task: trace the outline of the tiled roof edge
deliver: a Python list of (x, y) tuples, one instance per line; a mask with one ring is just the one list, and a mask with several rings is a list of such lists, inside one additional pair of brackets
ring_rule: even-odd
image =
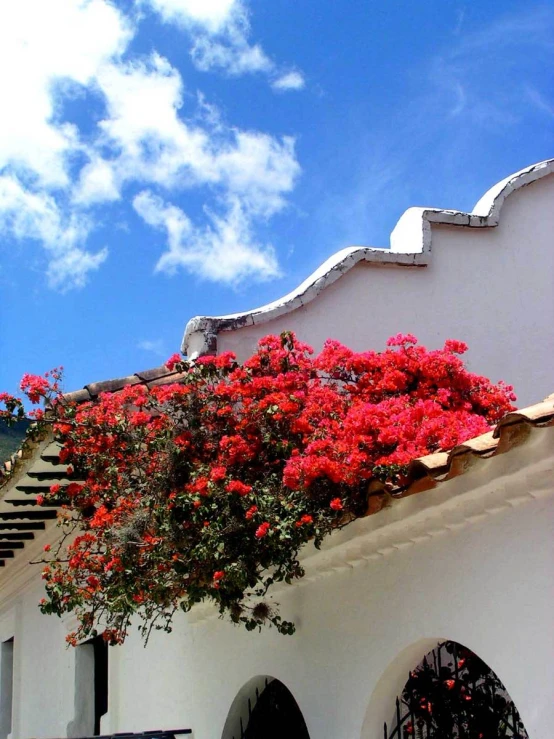
[[(438, 483), (446, 481), (464, 474), (479, 460), (485, 459), (505, 453), (525, 442), (533, 428), (554, 427), (554, 394), (550, 394), (544, 401), (510, 413), (503, 417), (493, 431), (468, 440), (447, 452), (438, 452), (413, 460), (410, 464), (403, 485), (392, 488), (384, 484), (372, 483), (370, 491), (369, 513), (377, 512), (371, 508), (378, 508), (378, 501), (384, 502), (385, 493), (389, 493), (394, 497), (403, 497), (434, 488)], [(375, 502), (370, 500), (375, 495)]]
[(94, 400), (102, 393), (111, 393), (119, 391), (126, 387), (140, 384), (151, 387), (162, 384), (170, 384), (174, 382), (178, 382), (183, 377), (182, 373), (177, 372), (168, 369), (164, 364), (163, 365), (136, 373), (125, 377), (90, 383), (85, 385), (83, 389), (63, 394), (63, 398), (68, 402), (75, 402), (79, 403)]
[[(83, 389), (66, 393), (62, 396), (66, 402), (84, 403), (97, 399), (101, 393), (116, 392), (128, 386), (140, 384), (150, 387), (177, 382), (183, 378), (183, 374), (168, 369), (164, 364), (157, 367), (135, 373), (129, 376), (86, 384)], [(11, 455), (8, 460), (0, 460), (0, 488), (12, 478), (15, 471), (30, 457), (37, 446), (49, 436), (48, 432), (44, 432), (40, 438), (28, 433), (18, 450)]]

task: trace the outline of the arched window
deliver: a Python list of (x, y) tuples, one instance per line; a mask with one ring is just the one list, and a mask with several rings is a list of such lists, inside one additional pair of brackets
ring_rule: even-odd
[(516, 739), (529, 739), (516, 708), (502, 683), (493, 671), (472, 651), (456, 642), (445, 641), (428, 653), (409, 675), (402, 693), (397, 699), (392, 721), (384, 726), (384, 739), (497, 739), (501, 737)]
[(233, 704), (224, 730), (223, 739), (310, 739), (308, 731), (301, 711), (292, 694), (283, 683), (276, 679), (267, 676), (262, 683), (258, 678), (251, 681), (250, 689), (242, 690)]

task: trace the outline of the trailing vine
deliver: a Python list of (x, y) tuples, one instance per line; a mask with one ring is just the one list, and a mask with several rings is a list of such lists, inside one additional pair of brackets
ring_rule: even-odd
[[(111, 643), (123, 642), (133, 617), (140, 617), (145, 635), (152, 628), (170, 629), (176, 610), (187, 611), (201, 601), (214, 601), (221, 614), (251, 630), (269, 623), (288, 635), (294, 628), (266, 598), (274, 582), (291, 582), (305, 574), (298, 558), (300, 548), (310, 540), (317, 546), (335, 529), (366, 513), (368, 484), (375, 478), (391, 484), (401, 482), (411, 459), (451, 447), (486, 431), (512, 408), (512, 388), (468, 372), (459, 356), (468, 348), (462, 342), (447, 341), (443, 349), (429, 352), (411, 335), (392, 337), (385, 351), (356, 353), (331, 340), (317, 356), (291, 333), (262, 338), (257, 351), (241, 365), (230, 352), (189, 362), (175, 354), (166, 364), (180, 373), (179, 382), (153, 387), (138, 384), (85, 403), (68, 402), (60, 391), (61, 371), (43, 377), (24, 375), (22, 388), (31, 402), (46, 404), (32, 413), (38, 425), (52, 424), (54, 437), (62, 443), (60, 462), (66, 465), (69, 484), (55, 484), (37, 503), (59, 504), (60, 543), (45, 550), (43, 575), (47, 593), (40, 606), (44, 613), (76, 613), (80, 626), (67, 640), (73, 644), (102, 630)], [(26, 416), (22, 400), (0, 393), (0, 417), (9, 423)]]

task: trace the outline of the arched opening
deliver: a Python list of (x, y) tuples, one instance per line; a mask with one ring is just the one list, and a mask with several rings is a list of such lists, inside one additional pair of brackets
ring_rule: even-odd
[(505, 687), (493, 670), (470, 649), (454, 641), (442, 641), (431, 650), (406, 674), (404, 685), (400, 693), (389, 698), (388, 715), (383, 716), (382, 730), (375, 734), (375, 739), (477, 739), (496, 739), (503, 737), (514, 739), (529, 739), (518, 712)]
[(222, 739), (288, 739), (309, 739), (309, 734), (301, 711), (293, 695), (282, 682), (269, 676), (259, 676), (249, 681), (241, 690), (233, 702), (223, 732)]

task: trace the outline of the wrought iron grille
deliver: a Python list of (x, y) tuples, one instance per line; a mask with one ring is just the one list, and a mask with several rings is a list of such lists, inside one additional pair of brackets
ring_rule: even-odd
[(445, 642), (438, 645), (409, 676), (401, 697), (396, 697), (395, 712), (391, 730), (384, 723), (384, 739), (529, 739), (516, 707), (501, 682), (492, 670), (470, 650), (453, 642)]

